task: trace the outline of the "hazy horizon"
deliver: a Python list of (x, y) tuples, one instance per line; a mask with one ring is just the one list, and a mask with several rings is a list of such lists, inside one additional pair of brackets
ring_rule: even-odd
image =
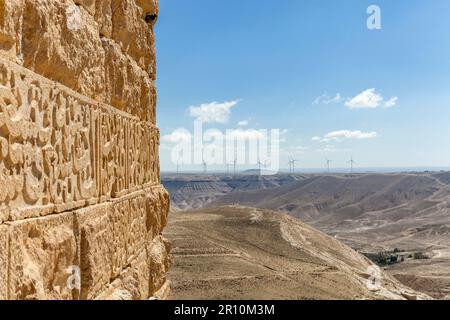
[[(428, 171), (431, 172), (450, 171), (450, 167), (426, 167), (422, 166), (420, 167), (374, 167), (354, 168), (353, 173), (399, 173), (403, 172), (410, 173), (423, 173)], [(350, 169), (342, 167), (343, 168), (336, 168), (330, 169), (330, 172), (327, 172), (327, 169), (321, 168), (300, 168), (295, 170), (295, 172), (290, 172), (289, 168), (281, 168), (277, 174), (287, 174), (318, 173), (316, 174), (350, 173)], [(210, 170), (205, 173), (201, 170), (180, 170), (178, 174), (203, 174), (207, 175), (216, 174), (227, 174), (227, 170)], [(240, 169), (236, 171), (239, 174), (245, 173), (247, 171), (257, 171), (260, 169), (254, 168), (250, 168), (246, 169)], [(161, 170), (161, 174), (177, 174), (177, 172), (172, 170)], [(229, 174), (233, 174), (231, 169)], [(263, 169), (260, 170), (264, 171)]]

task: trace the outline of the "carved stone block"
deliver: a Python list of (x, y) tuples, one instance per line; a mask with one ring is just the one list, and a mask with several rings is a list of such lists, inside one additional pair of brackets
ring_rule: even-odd
[(150, 270), (150, 296), (152, 296), (158, 291), (162, 288), (166, 281), (166, 275), (172, 263), (172, 257), (170, 254), (171, 246), (167, 239), (162, 236), (158, 236), (149, 244), (147, 248)]
[(62, 214), (10, 223), (9, 274), (9, 299), (72, 299), (74, 292), (72, 287), (68, 286), (68, 281), (70, 274), (70, 268), (78, 263), (76, 238), (74, 232), (74, 221), (72, 212)]
[(115, 248), (111, 246), (113, 233), (109, 220), (109, 214), (112, 209), (111, 202), (78, 210), (75, 213), (76, 224), (78, 225), (77, 233), (80, 257), (81, 283), (81, 288), (80, 299), (93, 299), (107, 286), (110, 281), (112, 274), (112, 258)]
[[(62, 212), (120, 197), (135, 191), (143, 185), (159, 185), (159, 168), (158, 159), (159, 131), (151, 125), (126, 114), (82, 96), (63, 86), (54, 83), (0, 58), (0, 202), (14, 209), (9, 213), (10, 219), (15, 220)], [(2, 212), (1, 219), (6, 215), (6, 209)]]
[(145, 242), (147, 238), (146, 223), (145, 193), (141, 191), (113, 202), (112, 209), (110, 215), (110, 222), (113, 234), (112, 243), (115, 249), (112, 256), (112, 278), (117, 277), (121, 271), (126, 266), (135, 258), (140, 249), (145, 247)]

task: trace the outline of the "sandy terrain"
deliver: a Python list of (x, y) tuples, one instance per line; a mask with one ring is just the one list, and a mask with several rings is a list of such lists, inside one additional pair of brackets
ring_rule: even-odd
[(173, 243), (174, 264), (168, 278), (172, 281), (173, 299), (407, 299), (426, 298), (405, 287), (387, 274), (383, 273), (376, 280), (379, 285), (374, 291), (368, 290), (367, 283), (372, 263), (364, 257), (338, 241), (314, 229), (287, 215), (264, 210), (232, 206), (228, 207), (172, 214), (166, 235)]

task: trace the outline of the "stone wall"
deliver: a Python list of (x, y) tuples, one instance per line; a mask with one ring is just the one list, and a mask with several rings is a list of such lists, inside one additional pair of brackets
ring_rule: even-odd
[(159, 179), (159, 132), (156, 126), (155, 56), (153, 28), (158, 14), (157, 0), (0, 0), (0, 299), (146, 299), (153, 296), (165, 297), (169, 288), (165, 275), (171, 263), (170, 244), (160, 235), (167, 222), (169, 198)]

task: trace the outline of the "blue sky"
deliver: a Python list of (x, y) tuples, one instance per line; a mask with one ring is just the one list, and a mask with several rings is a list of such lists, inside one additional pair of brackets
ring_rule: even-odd
[[(352, 154), (359, 167), (385, 167), (450, 166), (450, 0), (380, 0), (376, 1), (354, 0), (244, 0), (162, 0), (156, 32), (157, 50), (158, 124), (162, 134), (161, 170), (172, 170), (177, 166), (170, 160), (170, 149), (174, 131), (182, 127), (192, 132), (195, 113), (191, 107), (200, 112), (212, 106), (225, 106), (226, 117), (206, 125), (221, 130), (239, 128), (243, 130), (276, 128), (285, 130), (281, 145), (281, 163), (284, 168), (290, 154), (299, 160), (298, 168), (319, 168), (324, 166), (325, 157), (332, 159), (334, 167), (345, 167)], [(382, 30), (369, 30), (366, 25), (368, 5), (377, 4), (381, 10)]]

